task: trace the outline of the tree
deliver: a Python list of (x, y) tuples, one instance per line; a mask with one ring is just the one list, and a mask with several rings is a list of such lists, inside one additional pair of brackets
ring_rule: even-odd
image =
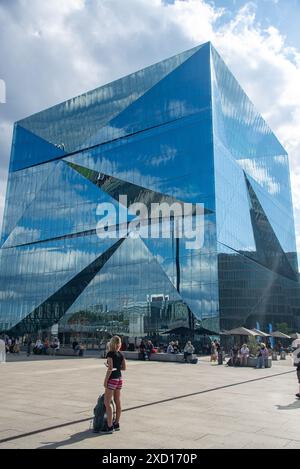
[(87, 325), (92, 324), (97, 322), (99, 318), (97, 314), (93, 312), (87, 311), (81, 311), (74, 313), (68, 320), (68, 324), (76, 324)]
[(283, 322), (284, 323), (277, 323), (275, 324), (276, 330), (277, 330), (285, 334), (289, 335), (293, 332), (289, 327), (287, 323)]
[(256, 337), (250, 337), (248, 338), (248, 342), (247, 344), (249, 349), (250, 355), (252, 355), (256, 356), (259, 346), (259, 344), (256, 339)]

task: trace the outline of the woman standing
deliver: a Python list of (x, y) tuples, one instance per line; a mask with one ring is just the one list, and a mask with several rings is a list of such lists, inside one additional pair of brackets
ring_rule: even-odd
[(217, 350), (215, 342), (211, 342), (211, 355), (210, 360), (211, 364), (212, 362), (216, 362), (217, 360)]
[[(109, 350), (107, 354), (107, 365), (108, 369), (104, 380), (105, 394), (104, 399), (107, 415), (107, 428), (105, 433), (112, 433), (121, 429), (119, 422), (121, 414), (121, 403), (120, 396), (123, 382), (121, 370), (126, 370), (126, 362), (124, 356), (120, 351), (122, 343), (120, 336), (113, 336), (109, 343)], [(116, 407), (116, 419), (113, 423), (113, 417), (111, 405), (110, 404), (113, 397)]]
[(268, 368), (268, 354), (269, 356), (268, 350), (263, 342), (262, 344), (261, 342), (257, 357), (257, 363), (256, 368), (265, 368), (266, 365)]

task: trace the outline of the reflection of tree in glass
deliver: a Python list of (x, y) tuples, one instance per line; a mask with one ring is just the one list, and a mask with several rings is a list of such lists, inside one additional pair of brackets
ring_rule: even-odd
[(96, 313), (88, 311), (79, 311), (75, 313), (68, 319), (68, 324), (78, 324), (85, 325), (94, 323), (98, 321), (100, 317)]
[(288, 324), (285, 322), (281, 322), (283, 323), (277, 323), (275, 324), (275, 328), (276, 330), (288, 335), (290, 335), (293, 331), (293, 330), (289, 328)]

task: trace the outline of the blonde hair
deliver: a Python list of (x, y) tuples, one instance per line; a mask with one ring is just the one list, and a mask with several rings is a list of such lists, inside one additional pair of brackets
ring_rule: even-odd
[(112, 352), (117, 352), (121, 345), (121, 338), (118, 336), (113, 336), (110, 341), (109, 344), (109, 351)]

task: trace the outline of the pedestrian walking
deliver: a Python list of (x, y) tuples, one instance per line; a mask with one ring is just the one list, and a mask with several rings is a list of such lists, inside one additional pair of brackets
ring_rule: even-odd
[(31, 352), (32, 340), (30, 336), (27, 339), (27, 356), (30, 356)]

